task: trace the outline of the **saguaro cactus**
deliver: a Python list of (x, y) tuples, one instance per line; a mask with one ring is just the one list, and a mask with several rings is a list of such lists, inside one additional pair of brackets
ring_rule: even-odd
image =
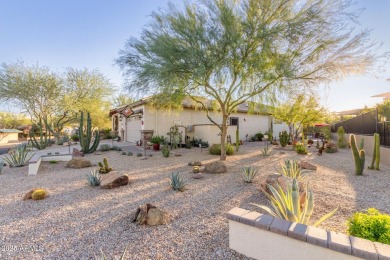
[(240, 150), (239, 149), (240, 142), (239, 139), (239, 130), (237, 127), (236, 132), (236, 151)]
[(379, 134), (375, 133), (374, 136), (374, 150), (371, 164), (372, 165), (367, 168), (372, 169), (379, 170), (380, 158), (380, 138)]
[(90, 117), (90, 113), (87, 113), (87, 124), (84, 137), (84, 115), (82, 111), (80, 117), (79, 135), (79, 139), (80, 145), (84, 154), (92, 153), (96, 150), (98, 146), (100, 141), (99, 138), (99, 133), (96, 131), (94, 138), (94, 141), (91, 147), (90, 146), (92, 138), (92, 122)]
[(362, 175), (363, 173), (365, 161), (365, 152), (363, 149), (363, 142), (361, 142), (360, 148), (359, 150), (356, 143), (356, 139), (355, 135), (351, 134), (350, 137), (350, 143), (355, 163), (355, 174), (358, 175)]

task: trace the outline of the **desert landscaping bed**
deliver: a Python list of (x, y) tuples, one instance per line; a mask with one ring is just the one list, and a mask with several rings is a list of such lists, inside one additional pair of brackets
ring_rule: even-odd
[[(5, 168), (0, 176), (0, 238), (3, 246), (38, 246), (43, 251), (33, 252), (0, 252), (0, 258), (37, 259), (90, 259), (100, 255), (100, 249), (110, 256), (118, 256), (127, 248), (127, 259), (246, 259), (228, 248), (228, 224), (225, 213), (234, 207), (257, 210), (250, 202), (267, 204), (267, 200), (260, 190), (260, 183), (278, 167), (280, 162), (287, 158), (309, 161), (318, 167), (307, 179), (315, 194), (315, 213), (313, 221), (335, 208), (340, 208), (336, 214), (321, 225), (322, 228), (345, 233), (346, 227), (345, 222), (354, 212), (373, 207), (390, 214), (390, 190), (387, 186), (390, 181), (390, 168), (382, 163), (381, 172), (366, 170), (363, 176), (355, 176), (353, 159), (350, 150), (342, 149), (337, 153), (317, 156), (312, 147), (311, 154), (305, 156), (299, 155), (289, 149), (273, 151), (270, 157), (260, 156), (260, 143), (251, 143), (242, 146), (239, 152), (227, 159), (228, 172), (223, 174), (204, 174), (203, 179), (192, 179), (191, 167), (186, 164), (191, 161), (201, 161), (205, 163), (218, 160), (218, 156), (212, 156), (205, 150), (201, 153), (199, 148), (188, 150), (180, 149), (173, 151), (183, 156), (164, 158), (160, 152), (143, 161), (139, 157), (122, 155), (117, 151), (104, 152), (100, 155), (86, 155), (94, 165), (106, 156), (113, 169), (128, 173), (130, 181), (129, 185), (110, 190), (88, 187), (84, 176), (94, 168), (74, 169), (65, 168), (65, 163), (50, 164), (43, 162), (37, 176), (27, 176), (27, 168)], [(136, 207), (146, 203), (152, 204), (169, 212), (169, 221), (166, 225), (156, 226), (141, 226), (131, 223)], [(168, 178), (171, 172), (180, 171), (188, 182), (185, 192), (175, 192), (169, 188)], [(38, 187), (47, 189), (49, 197), (40, 201), (23, 201), (22, 197), (27, 191)], [(252, 184), (243, 183), (241, 174), (242, 166), (253, 165), (260, 171)], [(368, 163), (372, 158), (365, 158)]]

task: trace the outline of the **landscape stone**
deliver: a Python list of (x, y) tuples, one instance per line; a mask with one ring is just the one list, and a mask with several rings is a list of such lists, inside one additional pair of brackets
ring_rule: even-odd
[(118, 187), (127, 185), (129, 183), (129, 179), (127, 175), (122, 175), (111, 182), (103, 186), (101, 188), (108, 189), (118, 188)]
[(227, 168), (224, 162), (220, 161), (216, 161), (205, 165), (205, 169), (204, 170), (205, 173), (215, 174), (219, 173), (223, 173), (227, 172)]
[(167, 223), (167, 216), (168, 214), (164, 211), (160, 209), (156, 208), (152, 208), (148, 210), (147, 217), (147, 223), (145, 224), (153, 226), (156, 225), (162, 225)]
[(301, 169), (314, 170), (314, 172), (317, 168), (316, 166), (310, 163), (305, 161), (300, 161), (302, 162), (298, 162), (300, 163), (298, 164)]
[(203, 178), (203, 174), (201, 173), (197, 173), (193, 175), (193, 179), (199, 179)]
[(72, 158), (66, 165), (66, 167), (78, 169), (87, 167), (91, 167), (92, 165), (90, 161), (82, 157), (75, 157), (77, 158)]
[(77, 157), (84, 157), (84, 153), (79, 150), (75, 148), (73, 148), (72, 157), (72, 158)]

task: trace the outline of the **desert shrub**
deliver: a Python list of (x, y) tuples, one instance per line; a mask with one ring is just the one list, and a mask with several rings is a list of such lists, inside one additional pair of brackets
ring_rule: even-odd
[(111, 150), (111, 149), (110, 145), (106, 144), (102, 144), (102, 146), (101, 144), (99, 150), (102, 151), (107, 151)]
[(345, 135), (344, 137), (345, 132), (343, 126), (339, 126), (341, 127), (338, 127), (337, 133), (338, 137), (338, 142), (337, 144), (338, 148), (346, 148), (347, 144), (346, 140), (345, 139)]
[(134, 154), (132, 152), (128, 152), (127, 155), (128, 156), (132, 156)]
[(264, 136), (261, 132), (259, 132), (255, 134), (255, 137), (256, 141), (262, 141), (262, 140)]
[(356, 212), (350, 219), (349, 217), (347, 224), (348, 228), (347, 230), (348, 234), (354, 236), (374, 241), (380, 242), (386, 244), (390, 244), (390, 215), (380, 213), (379, 211), (374, 208), (370, 208), (364, 213), (360, 212)]
[[(219, 144), (213, 144), (209, 149), (210, 154), (215, 155), (221, 155), (221, 145)], [(235, 148), (229, 143), (228, 142), (225, 146), (226, 155), (230, 155), (234, 154)]]
[(287, 132), (288, 131), (282, 131), (280, 135), (280, 144), (283, 148), (284, 147), (288, 144), (289, 140), (289, 136)]
[(254, 178), (258, 172), (255, 168), (251, 168), (253, 167), (251, 166), (247, 167), (243, 167), (243, 178), (244, 182), (248, 183), (252, 183), (252, 182)]
[(52, 164), (57, 164), (59, 162), (55, 160), (50, 160), (49, 163)]
[(325, 147), (325, 152), (328, 153), (334, 153), (338, 152), (338, 150), (337, 145), (331, 142), (328, 142)]
[(184, 179), (182, 177), (179, 172), (175, 173), (172, 173), (170, 177), (170, 185), (172, 189), (177, 191), (181, 191), (181, 192), (185, 190), (186, 183)]
[(99, 173), (105, 174), (110, 172), (111, 170), (112, 172), (112, 168), (109, 166), (107, 158), (104, 157), (103, 160), (103, 162), (98, 162), (99, 169)]
[(59, 145), (63, 145), (64, 143), (69, 141), (69, 137), (68, 136), (64, 136), (60, 138), (57, 143)]
[(307, 154), (308, 152), (307, 146), (305, 144), (301, 143), (296, 143), (294, 148), (297, 153), (300, 154)]
[(114, 144), (111, 148), (111, 150), (119, 151), (123, 151), (122, 150), (119, 146), (115, 145)]
[(14, 148), (10, 153), (10, 154), (5, 156), (4, 161), (8, 163), (10, 167), (21, 167), (27, 164), (32, 157), (35, 153), (31, 153), (27, 146), (27, 144), (21, 144), (14, 147)]
[(163, 145), (162, 153), (163, 157), (167, 157), (165, 158), (169, 157), (170, 153), (170, 151), (168, 145)]
[(72, 134), (71, 139), (76, 142), (79, 141), (79, 136), (77, 135), (73, 135)]
[(142, 157), (143, 154), (141, 153), (137, 153), (137, 157)]
[(124, 155), (128, 154), (127, 153), (123, 151), (121, 154)]

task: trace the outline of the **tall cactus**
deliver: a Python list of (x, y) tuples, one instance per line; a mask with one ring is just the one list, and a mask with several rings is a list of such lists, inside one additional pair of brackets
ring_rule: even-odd
[(371, 164), (372, 165), (367, 168), (372, 169), (379, 170), (380, 158), (380, 138), (379, 134), (375, 133), (374, 136), (374, 150)]
[(350, 137), (350, 142), (355, 163), (355, 174), (358, 175), (362, 175), (363, 173), (365, 161), (365, 152), (363, 149), (364, 142), (361, 142), (360, 147), (360, 149), (359, 150), (356, 143), (356, 139), (355, 135), (351, 134)]
[[(34, 125), (33, 126), (30, 131), (29, 133), (30, 139), (32, 146), (39, 150), (45, 149), (49, 144), (50, 140), (47, 138), (49, 133), (48, 128), (49, 130), (49, 126), (45, 123), (45, 131), (43, 131), (42, 121), (40, 120), (38, 124)], [(39, 141), (35, 136), (36, 132), (34, 132), (38, 129), (39, 131)]]
[(100, 141), (99, 138), (99, 134), (96, 130), (94, 141), (91, 147), (90, 147), (92, 136), (92, 122), (90, 117), (90, 113), (87, 113), (87, 124), (85, 133), (85, 137), (84, 134), (84, 115), (82, 111), (80, 117), (79, 135), (79, 139), (80, 145), (84, 154), (92, 153), (96, 150), (98, 146)]
[(236, 151), (240, 150), (239, 149), (240, 142), (239, 139), (239, 130), (237, 127), (236, 132)]

